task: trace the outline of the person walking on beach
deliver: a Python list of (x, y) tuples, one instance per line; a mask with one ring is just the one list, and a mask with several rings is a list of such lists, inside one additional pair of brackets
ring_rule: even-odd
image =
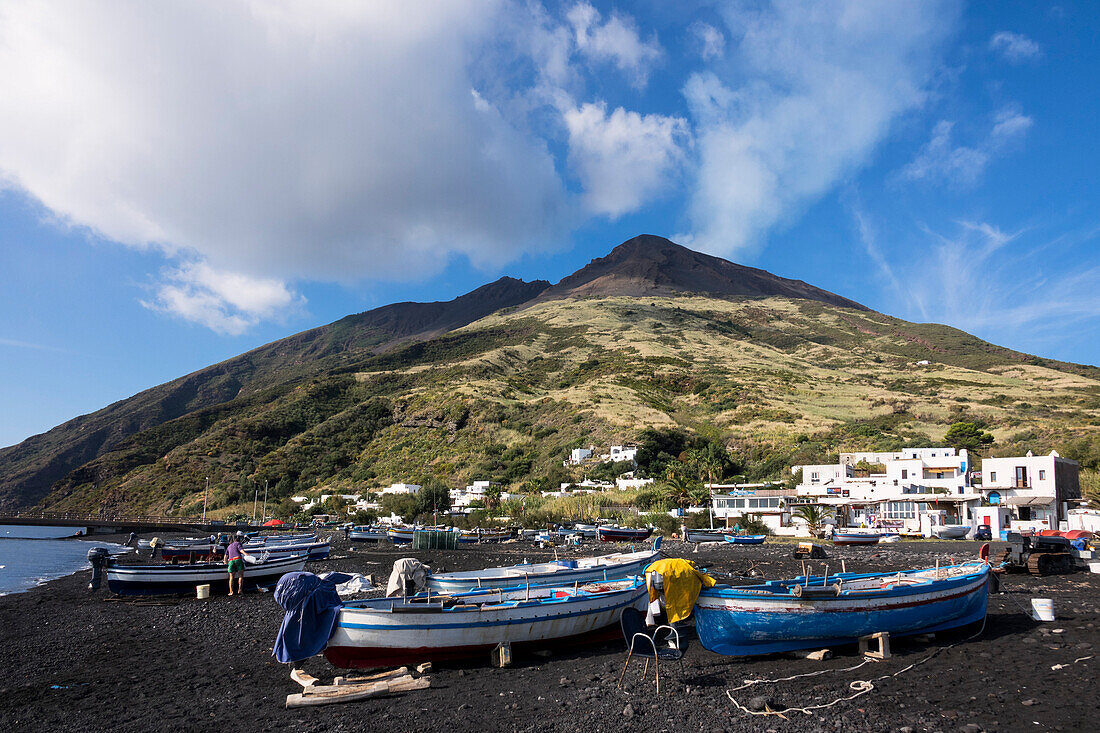
[(242, 547), (240, 543), (241, 533), (238, 534), (227, 547), (225, 557), (227, 562), (229, 577), (229, 595), (234, 596), (234, 578), (237, 582), (236, 591), (236, 595), (243, 595), (244, 564)]

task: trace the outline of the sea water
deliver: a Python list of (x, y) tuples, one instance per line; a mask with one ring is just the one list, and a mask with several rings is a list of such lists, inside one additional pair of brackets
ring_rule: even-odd
[(65, 576), (90, 567), (86, 556), (89, 549), (96, 546), (105, 547), (114, 552), (125, 550), (122, 545), (108, 542), (59, 539), (74, 536), (81, 529), (71, 527), (5, 526), (0, 526), (0, 595), (26, 591), (49, 580)]

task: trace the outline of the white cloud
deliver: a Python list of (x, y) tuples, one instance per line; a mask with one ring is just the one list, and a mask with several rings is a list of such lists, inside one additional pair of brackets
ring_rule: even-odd
[(303, 305), (306, 300), (292, 292), (279, 280), (254, 278), (243, 274), (216, 270), (205, 263), (190, 263), (179, 268), (164, 273), (164, 281), (157, 287), (155, 300), (142, 303), (150, 309), (169, 313), (227, 335), (239, 335), (263, 320), (275, 317), (294, 306)]
[(953, 139), (954, 122), (941, 121), (934, 127), (930, 141), (922, 148), (915, 158), (899, 172), (903, 179), (943, 182), (959, 186), (971, 186), (981, 178), (993, 157), (1021, 139), (1033, 124), (1033, 119), (1007, 108), (998, 112), (986, 138), (973, 146), (955, 145)]
[(867, 2), (860, 0), (824, 3), (779, 0), (762, 9), (726, 8), (722, 13), (730, 34), (728, 62), (692, 76), (683, 89), (697, 124), (698, 180), (690, 210), (696, 247), (725, 256), (757, 241), (763, 232), (787, 219), (867, 161), (897, 116), (920, 105), (925, 97), (924, 88), (936, 64), (941, 42), (955, 24), (957, 9), (949, 3)]
[[(1025, 231), (1007, 232), (986, 222), (961, 221), (951, 236), (924, 229), (928, 239), (921, 243), (923, 276), (910, 280), (907, 288), (895, 291), (919, 307), (923, 318), (950, 324), (997, 344), (1010, 344), (1033, 353), (1065, 344), (1083, 327), (1100, 325), (1100, 293), (1095, 284), (1100, 281), (1100, 265), (1092, 255), (1098, 250), (1090, 244), (1098, 235), (1095, 229), (1082, 237), (1061, 237), (1054, 242), (1025, 241)], [(1066, 250), (1054, 260), (1075, 259), (1079, 266), (1068, 273), (1048, 263), (1050, 247)]]
[(65, 350), (57, 347), (15, 339), (4, 338), (0, 338), (0, 346), (39, 351), (47, 351), (65, 353)]
[(702, 22), (696, 22), (691, 25), (689, 29), (694, 35), (699, 45), (699, 54), (703, 60), (719, 58), (724, 55), (726, 38), (724, 34), (712, 25)]
[(570, 157), (584, 184), (586, 206), (590, 211), (614, 218), (636, 209), (668, 185), (682, 158), (680, 142), (687, 137), (687, 125), (685, 119), (658, 115), (644, 115), (618, 108), (608, 115), (604, 103), (598, 103), (565, 110), (563, 116), (569, 132)]
[(618, 69), (629, 75), (635, 86), (645, 87), (650, 67), (661, 57), (661, 49), (655, 37), (647, 42), (641, 39), (631, 18), (613, 12), (606, 22), (600, 23), (601, 17), (598, 11), (589, 3), (579, 3), (568, 12), (567, 17), (574, 30), (576, 47), (592, 60), (613, 62)]
[(1038, 57), (1042, 54), (1039, 44), (1023, 35), (1007, 31), (1001, 31), (994, 34), (989, 43), (990, 49), (1001, 54), (1009, 61), (1016, 63)]
[[(127, 245), (158, 246), (186, 261), (205, 261), (211, 268), (268, 280), (409, 277), (439, 270), (452, 255), (467, 255), (477, 266), (495, 266), (557, 240), (570, 215), (570, 201), (545, 142), (471, 95), (480, 49), (495, 41), (510, 6), (490, 0), (451, 0), (422, 13), (397, 2), (342, 3), (284, 2), (82, 2), (59, 4), (15, 0), (4, 4), (0, 40), (0, 177), (31, 194), (61, 219)], [(231, 331), (241, 323), (202, 305), (202, 288), (166, 294), (184, 310)]]

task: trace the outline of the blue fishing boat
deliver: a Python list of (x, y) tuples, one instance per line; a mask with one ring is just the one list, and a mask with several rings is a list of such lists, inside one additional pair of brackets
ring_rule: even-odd
[(882, 631), (897, 636), (926, 633), (958, 627), (982, 620), (986, 614), (989, 565), (969, 563), (961, 565), (877, 574), (841, 574), (797, 578), (744, 587), (723, 585), (702, 589), (695, 608), (695, 626), (703, 647), (725, 655), (755, 655), (857, 642), (858, 637)]
[(763, 544), (766, 538), (766, 535), (725, 535), (724, 538), (726, 542), (731, 544), (750, 545)]

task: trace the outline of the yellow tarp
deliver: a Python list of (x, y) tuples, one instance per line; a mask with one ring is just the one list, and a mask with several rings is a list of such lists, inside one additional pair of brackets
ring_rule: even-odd
[[(694, 563), (684, 559), (670, 558), (657, 561), (646, 568), (647, 573), (653, 572), (658, 573), (663, 577), (665, 606), (670, 623), (677, 622), (690, 616), (702, 587), (713, 587), (717, 581), (697, 569)], [(649, 598), (651, 603), (658, 598), (659, 592), (649, 586)]]

